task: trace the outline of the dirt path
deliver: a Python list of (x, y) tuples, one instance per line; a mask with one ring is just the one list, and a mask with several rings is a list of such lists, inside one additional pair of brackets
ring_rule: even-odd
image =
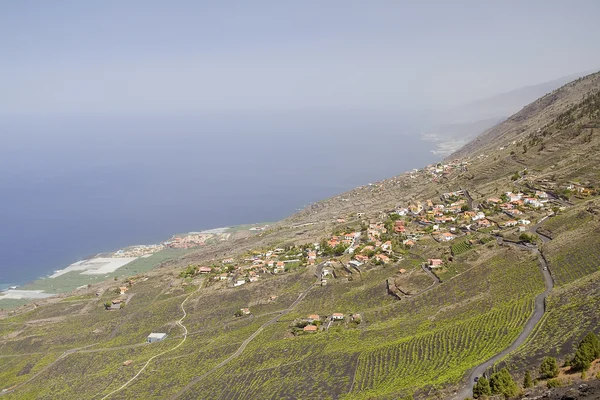
[(539, 266), (544, 278), (545, 287), (545, 291), (536, 297), (534, 307), (534, 311), (529, 319), (526, 323), (521, 333), (515, 341), (509, 347), (483, 363), (475, 367), (469, 374), (466, 379), (466, 386), (457, 392), (452, 398), (454, 400), (463, 400), (472, 396), (473, 388), (475, 383), (474, 379), (483, 375), (486, 370), (492, 366), (498, 361), (522, 345), (533, 331), (538, 322), (542, 319), (545, 311), (545, 302), (548, 295), (551, 291), (554, 285), (553, 280), (548, 269), (546, 261), (542, 256), (539, 250), (536, 246), (528, 246), (506, 242), (507, 244), (532, 251), (538, 256)]
[(200, 285), (196, 290), (187, 296), (180, 305), (183, 315), (176, 323), (179, 326), (183, 329), (184, 333), (181, 342), (174, 347), (170, 349), (164, 351), (150, 358), (137, 373), (133, 377), (120, 387), (114, 390), (100, 399), (105, 400), (114, 394), (120, 391), (126, 387), (138, 377), (147, 367), (151, 361), (159, 357), (180, 347), (186, 341), (188, 332), (187, 328), (183, 325), (182, 321), (187, 317), (187, 313), (184, 307), (185, 302), (198, 290), (200, 289)]
[(268, 326), (278, 322), (279, 318), (293, 310), (305, 297), (311, 289), (317, 285), (320, 281), (317, 281), (309, 286), (305, 291), (301, 293), (297, 299), (286, 309), (279, 312), (279, 314), (266, 322), (262, 325), (251, 335), (247, 339), (243, 341), (239, 348), (231, 355), (220, 363), (203, 374), (193, 379), (182, 389), (170, 398), (171, 400), (179, 398), (180, 396), (198, 382), (218, 369), (222, 367), (243, 353), (248, 344)]
[(53, 366), (58, 362), (67, 356), (76, 352), (83, 349), (97, 345), (98, 343), (93, 344), (89, 345), (78, 348), (68, 350), (61, 354), (58, 358), (25, 381), (13, 387), (9, 390), (4, 391), (0, 392), (0, 396), (6, 394), (13, 392), (20, 387), (30, 382)]

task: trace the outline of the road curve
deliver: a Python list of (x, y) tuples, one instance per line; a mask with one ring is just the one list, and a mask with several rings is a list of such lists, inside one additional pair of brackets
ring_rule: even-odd
[(317, 281), (309, 286), (305, 291), (301, 293), (297, 299), (286, 309), (281, 311), (278, 315), (269, 320), (262, 325), (251, 335), (247, 339), (243, 341), (239, 348), (231, 355), (226, 359), (201, 375), (194, 378), (184, 387), (170, 398), (172, 400), (179, 398), (182, 394), (191, 388), (195, 384), (218, 369), (222, 367), (234, 359), (241, 355), (249, 343), (264, 330), (264, 328), (277, 322), (279, 318), (293, 310), (300, 301), (302, 301), (307, 294), (319, 281)]
[(474, 382), (475, 378), (481, 376), (484, 372), (498, 361), (522, 345), (532, 332), (537, 324), (543, 316), (545, 311), (545, 302), (548, 295), (553, 288), (554, 284), (546, 262), (537, 247), (531, 247), (514, 244), (516, 246), (530, 250), (537, 254), (541, 272), (544, 277), (545, 291), (536, 297), (535, 302), (534, 311), (529, 319), (526, 323), (521, 333), (515, 341), (509, 347), (483, 363), (475, 367), (469, 374), (466, 381), (466, 386), (456, 393), (451, 400), (461, 400), (472, 397)]

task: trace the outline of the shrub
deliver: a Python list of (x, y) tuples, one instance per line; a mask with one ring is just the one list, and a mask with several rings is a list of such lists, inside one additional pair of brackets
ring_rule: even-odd
[(491, 390), (489, 381), (484, 377), (481, 377), (476, 384), (473, 389), (473, 392), (474, 398), (479, 398), (485, 396), (491, 395)]
[(510, 374), (506, 368), (505, 368), (493, 374), (490, 379), (490, 384), (491, 390), (493, 394), (502, 394), (508, 398), (516, 396), (518, 394), (519, 390), (515, 382)]
[(557, 376), (559, 372), (558, 364), (557, 363), (556, 358), (552, 357), (545, 357), (542, 362), (540, 366), (540, 370), (539, 371), (542, 378), (553, 378)]
[(558, 379), (554, 378), (547, 381), (547, 384), (548, 388), (554, 388), (562, 386), (562, 382)]
[(530, 371), (526, 371), (523, 384), (524, 388), (530, 388), (533, 386), (533, 382), (532, 377)]

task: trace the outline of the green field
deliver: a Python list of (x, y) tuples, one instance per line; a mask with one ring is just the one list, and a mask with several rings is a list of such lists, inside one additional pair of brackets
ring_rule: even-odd
[[(506, 347), (518, 334), (531, 312), (533, 298), (544, 289), (541, 275), (535, 261), (512, 249), (495, 248), (493, 256), (464, 273), (422, 294), (400, 301), (385, 293), (385, 280), (396, 273), (399, 267), (416, 268), (418, 261), (405, 260), (400, 265), (374, 268), (351, 282), (332, 281), (325, 287), (315, 286), (292, 312), (261, 332), (240, 356), (196, 384), (183, 398), (213, 398), (228, 397), (257, 398), (284, 397), (350, 398), (395, 397), (409, 395), (431, 382), (433, 394), (458, 382), (468, 369)], [(0, 369), (0, 376), (6, 388), (24, 381), (69, 349), (92, 345), (89, 349), (63, 358), (15, 393), (16, 398), (50, 398), (58, 393), (61, 398), (86, 398), (109, 391), (126, 382), (149, 357), (175, 345), (181, 340), (181, 329), (172, 323), (182, 315), (179, 304), (197, 287), (173, 285), (173, 278), (161, 279), (157, 277), (135, 283), (128, 293), (133, 296), (125, 309), (105, 312), (102, 303), (111, 297), (110, 292), (101, 297), (72, 296), (60, 302), (0, 321), (0, 336), (13, 333), (14, 337), (2, 343), (2, 353), (6, 361)], [(188, 316), (184, 322), (191, 335), (182, 347), (155, 360), (141, 376), (116, 398), (136, 398), (142, 391), (148, 399), (159, 399), (171, 396), (193, 379), (233, 353), (241, 343), (276, 312), (285, 308), (316, 279), (309, 268), (300, 270), (234, 289), (205, 288), (193, 293), (186, 303)], [(358, 325), (346, 321), (334, 323), (329, 330), (311, 335), (292, 336), (290, 325), (295, 319), (313, 313), (330, 316), (333, 312), (362, 313), (363, 321)], [(168, 339), (156, 345), (143, 345), (149, 332), (167, 332)], [(237, 318), (232, 314), (241, 307), (249, 307), (255, 316)], [(129, 368), (121, 365), (128, 358), (135, 362)], [(275, 301), (267, 301), (271, 295), (279, 296)]]
[[(70, 292), (81, 286), (102, 282), (108, 279), (128, 277), (140, 274), (149, 271), (164, 262), (170, 260), (176, 259), (195, 250), (193, 249), (166, 249), (147, 257), (139, 258), (109, 274), (97, 276), (91, 275), (83, 275), (75, 271), (64, 274), (54, 278), (42, 278), (22, 286), (18, 290), (42, 290), (46, 293), (58, 294)], [(7, 300), (0, 300), (0, 308), (9, 309), (17, 307), (24, 304), (34, 302), (34, 300)]]

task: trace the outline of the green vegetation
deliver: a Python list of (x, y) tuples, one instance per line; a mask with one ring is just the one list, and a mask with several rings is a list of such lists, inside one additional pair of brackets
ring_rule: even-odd
[(519, 237), (519, 240), (523, 242), (535, 244), (536, 243), (538, 239), (537, 235), (533, 234), (526, 233), (522, 233)]
[(490, 385), (492, 394), (501, 394), (508, 398), (516, 396), (519, 392), (519, 389), (516, 383), (506, 368), (502, 368), (499, 372), (493, 373), (490, 379)]
[(600, 357), (600, 341), (596, 335), (592, 332), (589, 332), (579, 344), (576, 351), (571, 364), (574, 370), (579, 371), (585, 371), (590, 368), (592, 361)]
[(196, 266), (192, 265), (190, 265), (178, 275), (180, 276), (178, 277), (185, 278), (190, 278), (196, 275), (198, 270)]
[(476, 384), (473, 389), (473, 394), (475, 398), (479, 398), (491, 395), (492, 393), (489, 381), (484, 377), (481, 377)]
[(544, 252), (549, 263), (550, 269), (557, 284), (562, 285), (575, 281), (600, 269), (600, 232), (590, 229), (589, 223), (581, 228), (569, 233), (561, 235), (548, 244)]
[(531, 374), (529, 370), (528, 369), (525, 373), (523, 384), (524, 389), (525, 388), (529, 388), (533, 387), (534, 382), (533, 381)]
[(519, 349), (508, 358), (506, 362), (514, 369), (525, 368), (531, 365), (539, 365), (544, 357), (551, 356), (573, 356), (573, 350), (589, 331), (598, 329), (598, 315), (597, 311), (600, 307), (600, 272), (577, 281), (555, 289), (548, 297), (546, 303), (546, 314), (524, 346)]
[(472, 248), (471, 244), (466, 241), (463, 241), (456, 243), (451, 246), (451, 251), (453, 256), (457, 256), (466, 252)]
[(559, 372), (559, 369), (557, 361), (555, 357), (548, 356), (544, 358), (540, 366), (539, 372), (541, 378), (545, 379), (549, 378), (553, 378), (557, 376)]
[(546, 383), (548, 388), (554, 388), (562, 386), (562, 382), (558, 379), (554, 378), (556, 379), (549, 379)]

